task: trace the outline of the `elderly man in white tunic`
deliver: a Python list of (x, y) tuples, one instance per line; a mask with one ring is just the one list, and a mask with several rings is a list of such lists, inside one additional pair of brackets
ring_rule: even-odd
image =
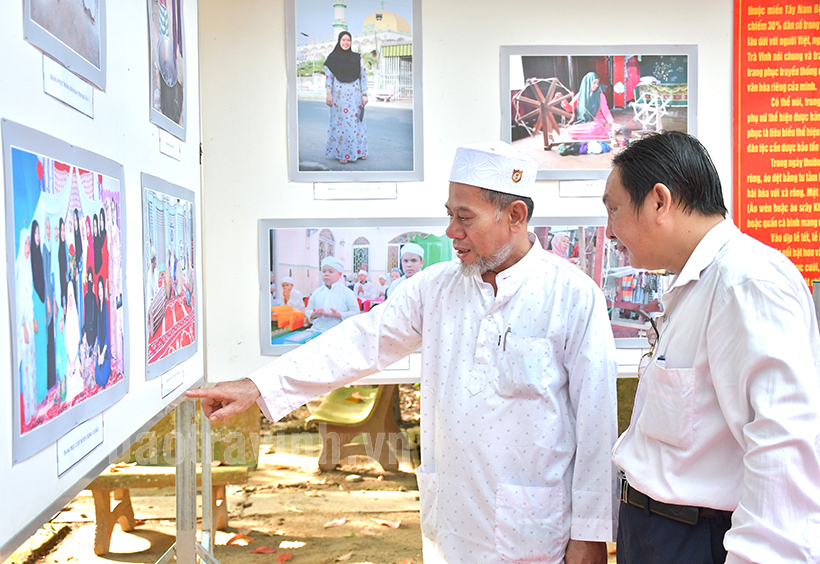
[(422, 347), (421, 466), (417, 469), (424, 564), (439, 562), (468, 564), (510, 562), (595, 564), (607, 562), (605, 541), (613, 540), (616, 524), (616, 474), (608, 456), (617, 435), (614, 345), (603, 296), (593, 281), (568, 262), (544, 250), (527, 228), (532, 215), (537, 164), (505, 143), (493, 142), (458, 148), (452, 169), (446, 210), (451, 220), (446, 234), (452, 239), (458, 260), (431, 265), (399, 285), (383, 305), (351, 319), (244, 379), (187, 393), (200, 398), (206, 415), (215, 422), (258, 403), (268, 418), (275, 421), (313, 397), (377, 371)]

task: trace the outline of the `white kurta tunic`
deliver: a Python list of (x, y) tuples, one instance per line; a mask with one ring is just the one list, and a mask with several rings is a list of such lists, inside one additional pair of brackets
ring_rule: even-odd
[(311, 321), (313, 330), (323, 332), (337, 325), (349, 317), (360, 313), (358, 302), (352, 291), (344, 285), (344, 280), (340, 279), (329, 288), (323, 285), (316, 289), (309, 299), (304, 313), (309, 319), (314, 309), (322, 309), (328, 312), (331, 308), (341, 313), (341, 319), (330, 317), (318, 317)]
[(422, 462), (418, 472), (425, 562), (475, 563), (506, 561), (561, 563), (568, 540), (613, 540), (615, 529), (615, 470), (609, 454), (617, 434), (614, 345), (602, 294), (590, 279), (570, 263), (542, 250), (537, 242), (522, 260), (496, 277), (497, 293), (478, 277), (464, 277), (456, 261), (433, 265), (398, 286), (384, 305), (351, 319), (250, 376), (262, 393), (259, 403), (267, 417), (274, 421), (311, 398), (384, 367), (422, 346)]

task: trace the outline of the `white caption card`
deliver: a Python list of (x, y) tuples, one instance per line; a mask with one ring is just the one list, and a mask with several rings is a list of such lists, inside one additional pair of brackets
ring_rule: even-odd
[(379, 183), (314, 183), (314, 200), (373, 199), (397, 199), (397, 183), (393, 182)]
[(84, 114), (92, 118), (94, 117), (94, 102), (93, 93), (94, 87), (43, 53), (43, 87), (45, 93), (61, 101)]
[(177, 367), (162, 375), (161, 378), (162, 397), (165, 397), (179, 387), (184, 382), (184, 369), (181, 367)]
[(103, 415), (102, 413), (82, 423), (57, 440), (57, 459), (58, 475), (61, 475), (103, 442)]
[(559, 197), (589, 197), (602, 198), (605, 188), (605, 179), (598, 179), (596, 180), (585, 180), (559, 181)]

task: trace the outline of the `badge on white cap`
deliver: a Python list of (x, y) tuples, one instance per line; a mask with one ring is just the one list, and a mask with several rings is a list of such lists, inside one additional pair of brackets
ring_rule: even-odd
[(460, 183), (518, 196), (533, 197), (538, 166), (536, 161), (526, 156), (504, 141), (490, 141), (463, 146), (457, 149), (449, 180)]

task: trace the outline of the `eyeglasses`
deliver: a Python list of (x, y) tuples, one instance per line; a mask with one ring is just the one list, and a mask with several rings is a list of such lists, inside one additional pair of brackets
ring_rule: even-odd
[(640, 378), (643, 374), (646, 368), (652, 360), (654, 356), (655, 347), (659, 340), (659, 334), (654, 318), (648, 317), (651, 327), (647, 334), (647, 340), (649, 344), (649, 350), (640, 359), (638, 370), (638, 377)]

